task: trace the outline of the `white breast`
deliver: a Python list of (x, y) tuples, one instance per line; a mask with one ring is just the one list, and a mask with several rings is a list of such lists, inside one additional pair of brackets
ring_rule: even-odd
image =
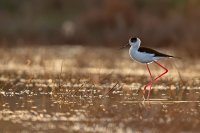
[(143, 52), (139, 52), (139, 51), (134, 49), (134, 48), (131, 47), (129, 50), (130, 57), (135, 60), (142, 63), (150, 63), (151, 62), (160, 59), (158, 57), (154, 57), (154, 54), (147, 53)]

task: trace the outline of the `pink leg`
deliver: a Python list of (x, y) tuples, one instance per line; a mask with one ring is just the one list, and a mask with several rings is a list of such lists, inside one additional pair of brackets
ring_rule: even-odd
[[(148, 66), (149, 65), (147, 65), (149, 73), (150, 73), (150, 77), (151, 79), (149, 80), (153, 81), (153, 78), (150, 70)], [(150, 84), (150, 90), (149, 90), (147, 99), (149, 99), (151, 90), (152, 88), (152, 84)]]
[[(148, 83), (144, 88), (145, 91), (147, 87), (153, 85), (151, 84), (160, 78), (168, 72), (168, 69), (163, 66), (162, 65), (155, 61), (154, 62), (159, 66), (161, 67), (166, 71), (160, 75)], [(149, 91), (148, 98), (150, 96), (150, 92)]]
[[(151, 72), (147, 63), (146, 66), (150, 76), (150, 79), (152, 82), (153, 78)], [(145, 95), (146, 88), (144, 88), (144, 92), (143, 95)], [(150, 90), (149, 93), (151, 91), (152, 83), (150, 86)], [(149, 94), (148, 93), (148, 95), (149, 95)]]

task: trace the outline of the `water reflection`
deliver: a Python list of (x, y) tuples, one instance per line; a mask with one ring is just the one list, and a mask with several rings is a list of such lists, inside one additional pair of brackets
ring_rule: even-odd
[[(198, 124), (200, 124), (200, 103), (199, 99), (200, 95), (200, 90), (198, 89), (190, 91), (188, 90), (177, 92), (181, 94), (183, 100), (177, 100), (176, 96), (174, 96), (176, 89), (169, 90), (163, 89), (155, 90), (151, 93), (154, 98), (149, 101), (142, 101), (142, 96), (138, 90), (134, 89), (127, 89), (127, 86), (117, 85), (113, 84), (104, 86), (87, 84), (81, 86), (78, 84), (71, 86), (69, 84), (63, 85), (60, 89), (59, 86), (44, 79), (42, 80), (33, 80), (30, 82), (24, 80), (20, 80), (18, 84), (13, 89), (11, 82), (1, 81), (1, 85), (10, 86), (11, 89), (1, 89), (0, 96), (1, 100), (0, 113), (0, 122), (2, 131), (7, 131), (14, 132), (16, 128), (7, 128), (9, 124), (24, 131), (49, 131), (51, 132), (56, 131), (60, 132), (64, 131), (105, 132), (126, 132), (139, 131), (158, 132), (168, 127), (173, 127), (172, 131), (181, 131), (186, 130), (195, 131), (199, 130)], [(152, 123), (157, 128), (155, 129), (152, 128)], [(178, 127), (174, 129), (174, 123)], [(164, 97), (168, 96), (168, 98)]]
[[(109, 57), (105, 59), (99, 59), (99, 56), (93, 56), (87, 57), (94, 62), (86, 63), (88, 59), (78, 62), (76, 49), (71, 55), (70, 53), (64, 54), (67, 49), (61, 48), (56, 53), (53, 49), (43, 50), (44, 54), (39, 53), (27, 49), (27, 54), (24, 50), (19, 56), (16, 51), (13, 56), (13, 60), (7, 64), (0, 64), (1, 69), (0, 74), (0, 127), (2, 132), (80, 132), (153, 132), (196, 132), (200, 131), (200, 82), (197, 64), (192, 70), (187, 70), (181, 78), (177, 76), (161, 79), (153, 88), (149, 101), (143, 101), (142, 93), (141, 89), (148, 79), (145, 75), (145, 72), (132, 62), (128, 62), (121, 55), (122, 63), (119, 63), (116, 59), (112, 60), (112, 55), (104, 52), (99, 53)], [(28, 66), (22, 63), (25, 60), (24, 55), (28, 55), (34, 63)], [(63, 68), (63, 73), (60, 74), (60, 66), (56, 66), (63, 61), (61, 59), (63, 53), (66, 59)], [(114, 61), (110, 64), (102, 64), (106, 60), (107, 62)], [(170, 74), (175, 75), (173, 70)], [(81, 53), (84, 54), (84, 48)], [(99, 66), (96, 60), (99, 60)], [(39, 54), (36, 57), (35, 53)], [(4, 56), (10, 56), (5, 54)], [(191, 71), (193, 72), (188, 75)]]

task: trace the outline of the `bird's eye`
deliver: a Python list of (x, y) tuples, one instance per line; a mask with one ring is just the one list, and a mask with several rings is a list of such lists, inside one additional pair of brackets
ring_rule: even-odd
[(131, 38), (131, 42), (133, 43), (137, 41), (137, 38)]

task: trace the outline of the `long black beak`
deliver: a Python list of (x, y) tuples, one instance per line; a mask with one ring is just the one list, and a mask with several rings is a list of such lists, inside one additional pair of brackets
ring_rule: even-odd
[(118, 49), (120, 50), (127, 47), (128, 46), (130, 45), (128, 44), (125, 45)]

